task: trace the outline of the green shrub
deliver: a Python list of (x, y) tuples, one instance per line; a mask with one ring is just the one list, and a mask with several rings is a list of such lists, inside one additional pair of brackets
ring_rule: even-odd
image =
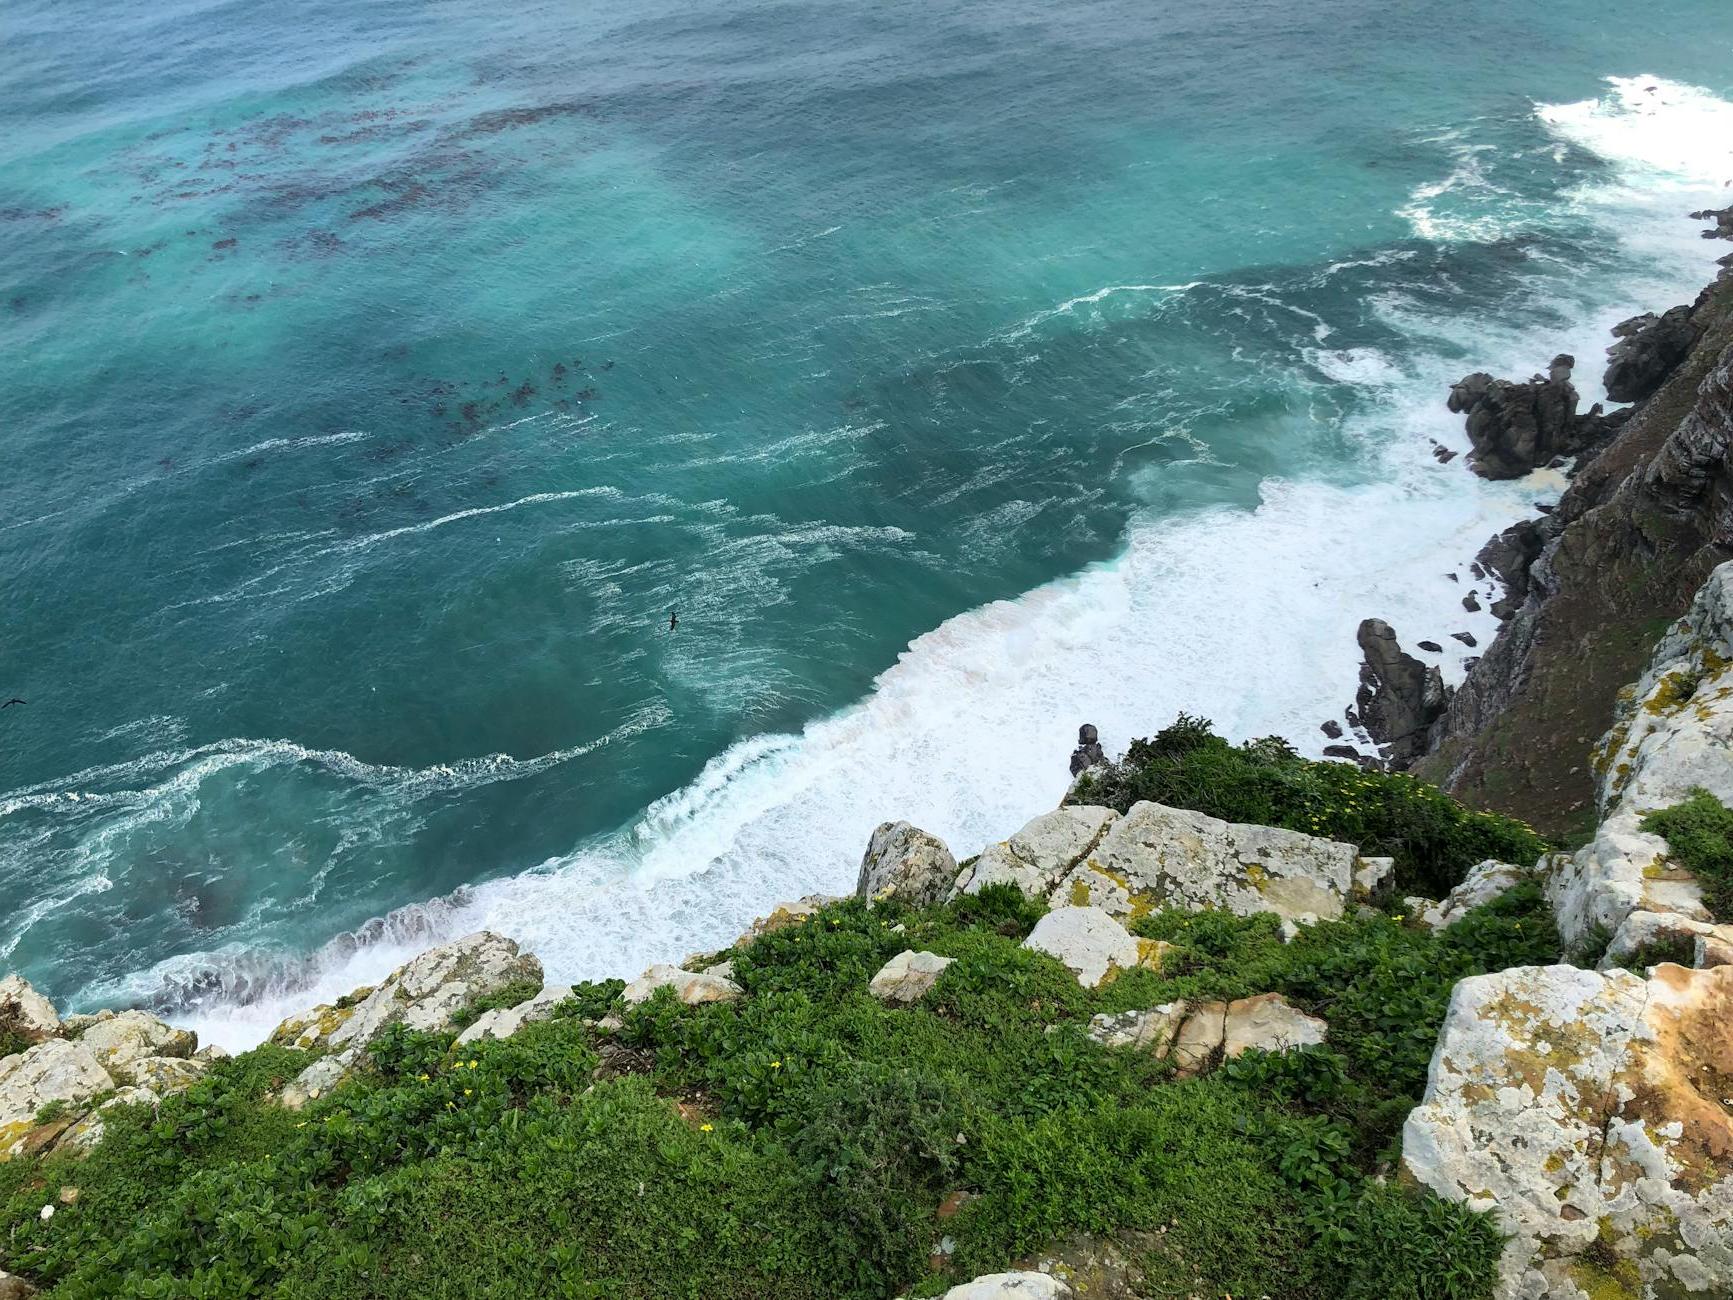
[(1083, 776), (1070, 797), (1073, 802), (1105, 804), (1124, 812), (1135, 802), (1146, 800), (1196, 811), (1228, 821), (1276, 826), (1356, 844), (1365, 855), (1394, 858), (1397, 891), (1440, 897), (1461, 880), (1468, 867), (1489, 858), (1527, 866), (1548, 847), (1529, 827), (1501, 815), (1471, 811), (1437, 789), (1405, 773), (1368, 772), (1351, 763), (1310, 761), (1299, 757), (1285, 741), (1275, 736), (1234, 746), (1211, 732), (1209, 722), (1182, 714), (1173, 725), (1149, 739), (1134, 741), (1120, 761)]
[(1667, 838), (1671, 859), (1692, 873), (1702, 887), (1704, 904), (1718, 923), (1733, 922), (1733, 812), (1703, 788), (1694, 788), (1684, 802), (1648, 815), (1641, 824), (1643, 830)]
[(489, 1011), (514, 1007), (536, 996), (541, 990), (541, 983), (530, 980), (514, 980), (492, 992), (479, 996), (457, 1010), (452, 1017), (452, 1025), (459, 1030), (466, 1028)]

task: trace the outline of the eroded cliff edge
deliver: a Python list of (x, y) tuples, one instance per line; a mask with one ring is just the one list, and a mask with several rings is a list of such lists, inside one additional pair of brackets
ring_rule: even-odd
[[(1592, 745), (1609, 727), (1618, 690), (1637, 675), (1662, 632), (1683, 613), (1713, 567), (1733, 556), (1733, 472), (1727, 461), (1733, 438), (1733, 273), (1724, 272), (1689, 308), (1690, 347), (1669, 369), (1664, 351), (1656, 367), (1666, 377), (1580, 470), (1552, 514), (1517, 526), (1492, 543), (1482, 558), (1506, 581), (1514, 611), (1434, 726), (1431, 751), (1413, 770), (1472, 804), (1521, 816), (1548, 834), (1578, 838), (1594, 826)], [(1670, 312), (1652, 325), (1653, 338), (1677, 337), (1678, 314)]]

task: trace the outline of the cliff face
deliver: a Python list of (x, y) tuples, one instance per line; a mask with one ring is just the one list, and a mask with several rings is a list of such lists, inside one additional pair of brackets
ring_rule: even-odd
[[(1608, 443), (1581, 469), (1554, 513), (1496, 538), (1482, 558), (1505, 578), (1516, 608), (1432, 731), (1433, 750), (1414, 770), (1472, 804), (1519, 815), (1547, 834), (1580, 836), (1593, 826), (1593, 772), (1589, 751), (1612, 721), (1613, 702), (1621, 686), (1636, 677), (1654, 644), (1717, 564), (1733, 555), (1733, 469), (1727, 461), (1733, 438), (1733, 275), (1724, 275), (1701, 295), (1688, 314), (1694, 342)], [(1668, 335), (1678, 338), (1678, 313), (1668, 313)]]

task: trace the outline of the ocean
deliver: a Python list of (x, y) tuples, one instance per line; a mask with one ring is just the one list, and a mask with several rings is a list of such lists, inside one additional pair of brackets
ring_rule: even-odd
[(1492, 485), (1431, 453), (1467, 444), (1443, 397), (1467, 370), (1526, 376), (1566, 350), (1592, 402), (1612, 323), (1693, 297), (1722, 253), (1684, 214), (1733, 201), (1733, 7), (1679, 0), (1640, 23), (1612, 0), (1372, 3), (883, 2), (575, 3), (13, 0), (0, 15), (0, 428), (8, 470), (0, 480), (0, 695), (29, 701), (0, 711), (0, 959), (67, 1008), (146, 1004), (232, 1048), (258, 1041), (284, 1012), (363, 983), (440, 938), (492, 927), (532, 947), (555, 980), (614, 977), (724, 943), (777, 900), (850, 888), (872, 826), (903, 817), (945, 837), (960, 859), (1059, 800), (1077, 724), (1095, 722), (1111, 750), (1190, 711), (1236, 739), (1278, 732), (1314, 754), (1354, 691), (1362, 617), (1444, 644), (1448, 677), (1497, 624), (1463, 607), (1478, 546), (1562, 488), (1557, 473)]

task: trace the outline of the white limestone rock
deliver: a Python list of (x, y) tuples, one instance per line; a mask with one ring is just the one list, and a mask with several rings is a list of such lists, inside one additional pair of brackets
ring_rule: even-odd
[(949, 1289), (941, 1300), (1065, 1300), (1075, 1294), (1067, 1284), (1048, 1274), (1029, 1271), (989, 1274)]
[(621, 997), (630, 1006), (647, 1001), (659, 988), (670, 987), (683, 1004), (691, 1005), (738, 1000), (743, 994), (742, 988), (731, 979), (707, 973), (687, 971), (667, 964), (653, 965), (641, 976), (626, 986)]
[(951, 894), (975, 894), (988, 885), (1000, 883), (1014, 884), (1029, 898), (1047, 897), (1066, 874), (1089, 857), (1118, 818), (1117, 812), (1109, 808), (1072, 804), (1035, 817), (1007, 840), (988, 846), (978, 858), (958, 874)]
[(549, 984), (531, 998), (509, 1008), (497, 1008), (483, 1013), (459, 1035), (455, 1042), (459, 1045), (489, 1039), (503, 1039), (511, 1037), (525, 1025), (548, 1020), (559, 1004), (573, 995), (571, 985)]
[[(1339, 919), (1355, 887), (1355, 873), (1366, 869), (1354, 846), (1272, 827), (1229, 823), (1187, 810), (1142, 801), (1111, 826), (1085, 868), (1094, 875), (1118, 883), (1125, 899), (1111, 908), (1129, 916), (1157, 907), (1223, 908), (1240, 916), (1267, 911), (1283, 918)], [(1097, 895), (1081, 869), (1059, 885), (1054, 901), (1069, 888), (1083, 883)]]
[(1733, 965), (1700, 971), (1660, 964), (1647, 981), (1625, 971), (1594, 972), (1568, 966), (1526, 967), (1463, 980), (1456, 988), (1431, 1066), (1425, 1098), (1405, 1123), (1403, 1148), (1406, 1171), (1443, 1197), (1495, 1212), (1502, 1229), (1512, 1235), (1501, 1261), (1499, 1300), (1580, 1300), (1613, 1292), (1601, 1253), (1610, 1249), (1624, 1278), (1640, 1280), (1642, 1297), (1708, 1292), (1733, 1278), (1733, 1044)]
[(1662, 946), (1688, 949), (1690, 965), (1700, 968), (1733, 964), (1733, 926), (1696, 920), (1674, 913), (1660, 913), (1639, 910), (1628, 913), (1597, 966), (1604, 970), (1626, 965), (1633, 956)]
[(204, 1074), (208, 1064), (197, 1059), (165, 1057), (147, 1057), (133, 1062), (126, 1073), (135, 1086), (163, 1096), (183, 1091), (196, 1083)]
[(874, 830), (862, 860), (855, 896), (867, 900), (894, 897), (913, 906), (926, 906), (944, 900), (957, 873), (956, 861), (943, 841), (905, 821), (883, 823)]
[(294, 1097), (304, 1101), (330, 1089), (349, 1068), (360, 1062), (368, 1045), (389, 1027), (400, 1023), (413, 1030), (434, 1031), (448, 1029), (454, 1013), (474, 1000), (518, 983), (542, 984), (542, 965), (532, 954), (521, 953), (514, 941), (484, 930), (428, 950), (396, 970), (376, 988), (361, 989), (336, 1003), (318, 1006), (283, 1021), (272, 1034), (273, 1043), (329, 1053), (309, 1067), (284, 1094), (285, 1105)]
[(60, 1103), (75, 1112), (94, 1096), (114, 1089), (115, 1081), (84, 1043), (50, 1038), (22, 1052), (0, 1060), (0, 1159), (8, 1159), (22, 1148), (35, 1123), (36, 1114), (51, 1103)]
[(918, 1001), (934, 986), (945, 969), (956, 960), (925, 951), (905, 950), (889, 960), (873, 977), (869, 985), (870, 994), (882, 1001), (905, 1005)]
[(63, 1033), (62, 1023), (53, 1005), (20, 976), (13, 973), (0, 980), (0, 1026), (21, 1034), (34, 1044)]
[(1492, 901), (1532, 876), (1530, 869), (1490, 860), (1486, 860), (1470, 868), (1462, 880), (1442, 902), (1433, 903), (1428, 900), (1413, 900), (1421, 905), (1413, 914), (1420, 923), (1435, 931), (1441, 930), (1454, 923), (1472, 910)]
[(1231, 1002), (1226, 1009), (1222, 1044), (1224, 1057), (1231, 1060), (1246, 1051), (1286, 1052), (1323, 1043), (1327, 1032), (1327, 1022), (1306, 1014), (1291, 1006), (1279, 993), (1267, 993)]
[(148, 1058), (190, 1058), (197, 1047), (197, 1035), (191, 1031), (176, 1028), (142, 1010), (128, 1010), (100, 1020), (85, 1029), (79, 1040), (119, 1082), (150, 1085), (135, 1076), (136, 1066)]
[(1211, 1063), (1224, 1041), (1228, 1004), (1219, 1000), (1193, 1006), (1175, 1038), (1171, 1052), (1177, 1074), (1183, 1077), (1198, 1073)]
[(346, 1077), (350, 1069), (350, 1060), (342, 1055), (328, 1055), (313, 1062), (283, 1089), (279, 1099), (284, 1108), (299, 1111), (310, 1102), (327, 1094)]
[(1115, 979), (1120, 972), (1140, 965), (1159, 966), (1160, 950), (1154, 941), (1135, 939), (1108, 912), (1088, 907), (1058, 907), (1041, 918), (1022, 946), (1048, 954), (1063, 963), (1085, 987), (1094, 988)]

